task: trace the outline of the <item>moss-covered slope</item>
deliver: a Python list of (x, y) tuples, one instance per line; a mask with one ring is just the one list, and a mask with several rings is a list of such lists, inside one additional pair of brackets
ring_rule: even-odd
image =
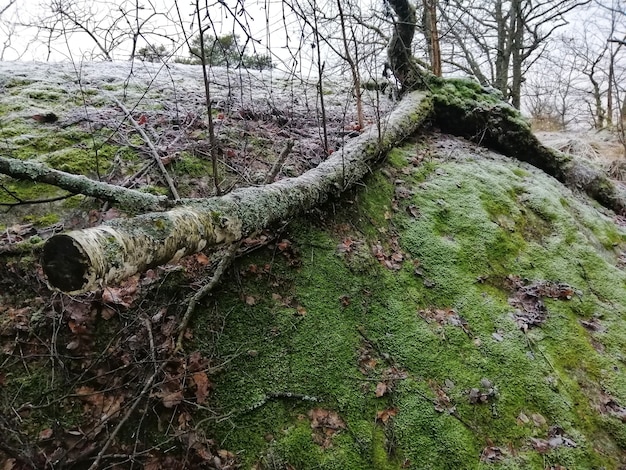
[(293, 222), (284, 240), (271, 250), (240, 261), (235, 281), (216, 295), (218, 301), (196, 314), (194, 346), (228, 360), (216, 378), (211, 410), (221, 416), (217, 424), (205, 424), (206, 432), (241, 458), (245, 468), (347, 469), (594, 468), (618, 468), (626, 463), (626, 379), (624, 353), (626, 346), (626, 278), (620, 256), (626, 234), (614, 221), (546, 175), (527, 166), (445, 136), (436, 136), (392, 152), (387, 170), (371, 176), (350, 198)]

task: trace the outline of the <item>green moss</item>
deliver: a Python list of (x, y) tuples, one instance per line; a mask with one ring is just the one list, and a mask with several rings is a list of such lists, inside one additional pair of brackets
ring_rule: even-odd
[[(602, 237), (621, 240), (622, 232), (592, 211), (582, 212), (578, 203), (548, 177), (506, 161), (478, 159), (442, 162), (436, 159), (404, 179), (414, 196), (398, 202), (400, 211), (390, 209), (395, 187), (383, 174), (373, 174), (362, 188), (348, 196), (356, 201), (323, 218), (324, 228), (304, 218), (295, 222), (287, 236), (300, 255), (298, 269), (273, 250), (243, 261), (238, 270), (242, 275), (240, 287), (231, 286), (219, 293), (219, 303), (197, 318), (196, 330), (214, 330), (211, 324), (228, 314), (217, 348), (226, 356), (244, 351), (216, 381), (215, 405), (232, 416), (226, 424), (210, 428), (228, 448), (241, 454), (245, 467), (259, 462), (269, 468), (434, 468), (488, 468), (476, 461), (488, 441), (506, 450), (501, 469), (542, 468), (545, 462), (583, 468), (616, 468), (623, 436), (615, 420), (598, 415), (594, 403), (599, 385), (620, 400), (626, 399), (626, 387), (620, 350), (626, 346), (626, 324), (618, 313), (626, 302), (624, 273), (612, 267)], [(513, 320), (504, 281), (508, 275), (567, 283), (583, 295), (574, 299), (546, 301), (550, 315), (544, 325), (523, 334)], [(308, 412), (316, 406), (336, 413), (345, 424), (323, 447), (315, 439)], [(375, 242), (391, 248), (385, 237), (397, 235), (404, 258), (399, 270), (389, 270), (368, 253)], [(530, 437), (546, 439), (549, 426), (560, 426), (578, 447), (560, 447), (542, 456), (532, 449)], [(594, 337), (612, 357), (598, 353), (578, 320), (600, 310), (609, 330)], [(382, 398), (375, 398), (375, 387), (391, 365), (403, 372)], [(453, 309), (465, 325), (428, 319), (427, 309)], [(484, 379), (497, 390), (487, 404), (471, 403), (469, 389), (484, 389)], [(408, 148), (391, 154), (392, 173), (405, 164)], [(366, 349), (377, 365), (364, 375), (360, 358)], [(519, 415), (544, 417), (546, 425), (520, 424)], [(349, 253), (337, 252), (337, 247), (346, 237), (358, 242)], [(320, 399), (315, 404), (299, 398), (272, 398), (274, 393), (288, 393)], [(384, 425), (374, 418), (385, 408), (397, 411)], [(419, 217), (410, 217), (402, 208), (411, 204), (419, 208)], [(265, 275), (248, 269), (249, 265), (272, 267)], [(435, 406), (442, 392), (449, 400), (442, 411)], [(199, 349), (211, 345), (198, 339)]]
[(152, 185), (148, 185), (141, 187), (140, 191), (145, 192), (150, 194), (159, 195), (168, 195), (169, 193), (169, 189), (165, 187), (156, 186)]
[(67, 148), (47, 155), (46, 162), (50, 167), (73, 174), (88, 175), (105, 172), (110, 167), (111, 162), (98, 153), (91, 152), (81, 148)]
[(14, 88), (26, 86), (36, 82), (35, 81), (30, 79), (13, 77), (13, 78), (8, 79), (1, 84), (6, 88)]
[(25, 216), (23, 220), (28, 223), (32, 223), (36, 226), (41, 227), (48, 227), (57, 223), (61, 220), (59, 216), (60, 215), (53, 213), (41, 216), (31, 215)]
[(0, 191), (0, 202), (9, 203), (13, 203), (17, 202), (15, 198), (11, 196), (11, 194), (16, 196), (19, 200), (26, 201), (32, 201), (62, 194), (64, 192), (55, 186), (53, 186), (41, 183), (34, 183), (26, 181), (8, 179), (4, 181), (0, 178), (2, 185), (9, 192)]
[(172, 165), (175, 174), (179, 176), (202, 177), (209, 177), (213, 175), (212, 164), (209, 160), (202, 159), (187, 153), (183, 153), (180, 159), (176, 160)]
[(38, 101), (48, 102), (52, 101), (56, 101), (60, 100), (63, 95), (63, 90), (56, 88), (52, 89), (31, 89), (24, 92), (24, 95), (29, 98)]
[(403, 149), (393, 148), (387, 155), (386, 161), (393, 167), (396, 168), (401, 168), (407, 165), (407, 151)]

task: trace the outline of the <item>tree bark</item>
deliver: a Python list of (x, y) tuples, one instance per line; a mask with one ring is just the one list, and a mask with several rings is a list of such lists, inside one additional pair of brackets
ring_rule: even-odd
[(158, 210), (167, 207), (171, 207), (166, 196), (158, 196), (101, 182), (95, 181), (87, 177), (68, 173), (50, 168), (43, 164), (32, 161), (26, 161), (5, 157), (0, 157), (0, 173), (9, 175), (13, 177), (56, 186), (75, 194), (82, 194), (118, 204), (126, 209), (139, 212), (149, 210)]
[(435, 76), (440, 77), (442, 76), (442, 71), (440, 45), (437, 14), (437, 6), (438, 0), (422, 0), (423, 8), (423, 28), (426, 39), (432, 72)]
[(406, 0), (387, 0), (393, 10), (397, 18), (394, 22), (394, 31), (388, 47), (388, 51), (389, 65), (391, 70), (401, 86), (401, 91), (414, 90), (424, 87), (426, 83), (424, 74), (420, 69), (412, 53), (411, 47), (416, 27), (416, 9)]
[(151, 267), (163, 264), (212, 246), (233, 242), (254, 232), (319, 205), (333, 195), (339, 194), (363, 178), (371, 170), (371, 164), (404, 139), (413, 134), (432, 113), (432, 100), (422, 92), (414, 92), (406, 95), (393, 112), (378, 126), (373, 126), (358, 137), (352, 140), (317, 167), (296, 178), (289, 178), (264, 186), (238, 189), (224, 196), (197, 200), (183, 200), (184, 206), (165, 212), (144, 214), (136, 217), (111, 221), (101, 226), (54, 236), (45, 243), (43, 255), (43, 268), (51, 287), (70, 293), (79, 293), (94, 289), (108, 283), (114, 283)]
[(102, 226), (54, 236), (44, 246), (43, 267), (51, 287), (71, 293), (79, 293), (121, 280), (145, 269), (172, 261), (209, 247), (233, 242), (273, 223), (285, 220), (325, 202), (329, 197), (339, 194), (364, 177), (370, 170), (372, 164), (392, 148), (416, 132), (427, 120), (449, 133), (466, 137), (509, 156), (532, 164), (570, 187), (584, 191), (604, 205), (620, 213), (626, 212), (626, 197), (605, 174), (603, 170), (586, 165), (579, 160), (541, 145), (517, 110), (486, 92), (475, 82), (450, 80), (431, 96), (421, 92), (408, 93), (394, 111), (379, 126), (374, 126), (350, 142), (317, 167), (296, 178), (289, 178), (264, 186), (239, 189), (221, 197), (181, 201), (185, 205), (166, 212), (144, 214), (134, 218), (113, 220)]

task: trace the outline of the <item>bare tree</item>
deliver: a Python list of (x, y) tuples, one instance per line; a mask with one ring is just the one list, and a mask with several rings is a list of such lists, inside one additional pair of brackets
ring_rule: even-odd
[(428, 54), (430, 61), (432, 73), (437, 76), (441, 76), (442, 72), (440, 42), (438, 27), (438, 15), (437, 15), (439, 0), (422, 0), (423, 13), (422, 20), (422, 28), (427, 44)]
[[(83, 39), (81, 46), (92, 45), (94, 52), (91, 59), (102, 59), (110, 61), (116, 58), (118, 53), (125, 58), (134, 56), (141, 39), (148, 44), (157, 39), (172, 38), (166, 31), (164, 24), (174, 25), (167, 12), (159, 11), (151, 4), (147, 7), (136, 0), (124, 0), (120, 2), (94, 2), (86, 0), (73, 1), (65, 0), (49, 0), (43, 12), (28, 22), (25, 26), (34, 27), (39, 31), (40, 39), (48, 45), (48, 57), (52, 52), (53, 45)], [(162, 24), (158, 24), (157, 18), (162, 19)]]
[[(474, 0), (467, 2), (459, 0), (453, 0), (439, 7), (440, 15), (446, 29), (451, 32), (448, 48), (448, 56), (444, 60), (453, 68), (457, 68), (473, 74), (481, 83), (495, 87), (518, 109), (521, 105), (521, 91), (525, 73), (545, 51), (547, 40), (560, 28), (568, 24), (567, 15), (575, 9), (587, 4), (591, 0), (547, 0), (536, 2), (525, 0), (498, 0), (494, 1)], [(462, 52), (462, 57), (458, 57), (458, 51)]]

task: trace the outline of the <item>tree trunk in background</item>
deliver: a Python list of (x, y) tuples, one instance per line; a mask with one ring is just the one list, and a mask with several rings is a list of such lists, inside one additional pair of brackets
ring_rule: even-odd
[(509, 97), (508, 82), (508, 76), (510, 52), (510, 43), (509, 38), (506, 33), (507, 29), (507, 22), (510, 15), (503, 16), (502, 5), (502, 0), (497, 0), (494, 5), (495, 17), (497, 28), (497, 47), (495, 65), (495, 78), (494, 87), (500, 91), (505, 99)]
[(416, 26), (416, 9), (406, 0), (388, 0), (389, 4), (393, 10), (396, 16), (394, 23), (394, 31), (388, 47), (388, 51), (389, 65), (396, 78), (401, 85), (403, 91), (418, 89), (424, 85), (424, 77), (413, 57), (411, 48)]
[(431, 65), (431, 70), (434, 75), (439, 77), (442, 76), (441, 56), (437, 14), (438, 0), (423, 0), (423, 29), (428, 47), (428, 53)]
[(513, 0), (512, 5), (513, 18), (511, 22), (514, 27), (510, 33), (512, 40), (511, 54), (512, 76), (510, 94), (511, 103), (516, 109), (520, 109), (521, 105), (521, 88), (523, 80), (522, 64), (525, 59), (524, 48), (524, 35), (525, 23), (522, 12), (521, 0)]

